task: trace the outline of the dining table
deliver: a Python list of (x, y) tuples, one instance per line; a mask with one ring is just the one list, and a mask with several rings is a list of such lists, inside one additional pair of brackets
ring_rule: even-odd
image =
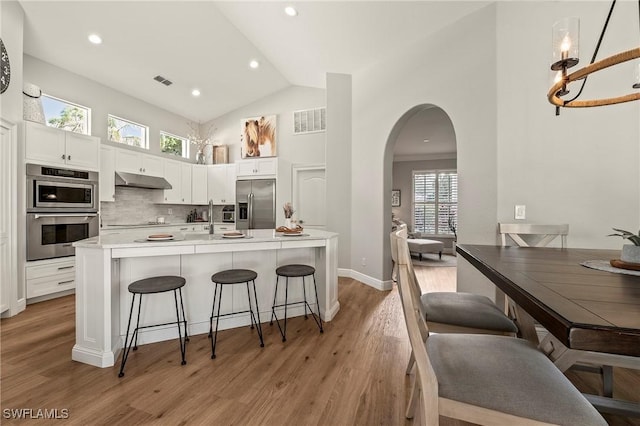
[[(548, 334), (547, 342), (552, 341), (555, 351), (561, 353), (553, 360), (562, 371), (581, 361), (595, 362), (640, 370), (640, 276), (635, 272), (609, 268), (610, 260), (617, 260), (620, 256), (620, 250), (569, 248), (531, 247), (461, 244), (456, 247), (456, 252), (489, 279), (530, 321), (520, 321), (517, 326), (532, 328), (537, 322)], [(640, 403), (615, 400), (606, 396), (585, 395), (600, 411), (640, 417)], [(535, 343), (537, 331), (521, 330)], [(593, 265), (602, 265), (597, 270)]]

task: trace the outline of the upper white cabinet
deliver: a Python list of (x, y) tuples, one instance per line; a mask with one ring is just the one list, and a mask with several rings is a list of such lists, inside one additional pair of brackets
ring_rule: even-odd
[(116, 150), (113, 146), (103, 145), (101, 147), (100, 162), (99, 185), (99, 193), (100, 201), (109, 202), (115, 202), (115, 162)]
[(162, 177), (164, 172), (164, 160), (160, 157), (155, 156), (131, 150), (123, 149), (117, 149), (115, 163), (116, 171), (118, 171)]
[(277, 174), (277, 157), (270, 157), (268, 158), (245, 159), (237, 161), (237, 178), (254, 178), (275, 177)]
[(41, 164), (64, 166), (87, 170), (99, 170), (100, 139), (96, 137), (53, 128), (42, 124), (25, 121), (25, 159), (29, 162)]
[(192, 204), (207, 204), (209, 199), (208, 196), (208, 168), (212, 166), (202, 165), (192, 165), (192, 179), (191, 200)]
[(172, 189), (164, 190), (164, 198), (163, 202), (167, 204), (191, 204), (192, 179), (191, 177), (192, 165), (190, 164), (177, 161), (164, 159), (164, 178), (172, 185)]
[(208, 199), (212, 199), (214, 204), (235, 204), (236, 164), (220, 164), (216, 165), (208, 166), (207, 172), (208, 174), (207, 180), (208, 194)]

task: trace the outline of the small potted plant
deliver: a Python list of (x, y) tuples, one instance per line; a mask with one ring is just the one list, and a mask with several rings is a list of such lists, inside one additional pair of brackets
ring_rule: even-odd
[(283, 207), (285, 219), (285, 227), (290, 229), (294, 229), (295, 225), (293, 223), (292, 217), (295, 212), (291, 203), (290, 202), (286, 202)]
[(621, 259), (623, 262), (640, 264), (640, 230), (637, 234), (621, 229), (611, 228), (618, 233), (616, 233), (607, 235), (610, 236), (618, 236), (631, 241), (632, 244), (624, 244), (621, 255)]

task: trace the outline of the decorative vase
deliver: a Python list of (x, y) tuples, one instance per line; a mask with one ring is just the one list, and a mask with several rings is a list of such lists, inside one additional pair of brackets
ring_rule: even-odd
[(203, 151), (199, 149), (196, 155), (196, 163), (199, 164), (205, 164), (205, 156)]
[(293, 223), (291, 218), (285, 218), (285, 225), (284, 225), (286, 228), (293, 229), (294, 227)]
[(640, 246), (628, 244), (622, 246), (623, 247), (621, 255), (621, 259), (623, 262), (640, 264)]
[(209, 144), (207, 144), (204, 149), (204, 152), (205, 164), (209, 165), (213, 164), (213, 146)]

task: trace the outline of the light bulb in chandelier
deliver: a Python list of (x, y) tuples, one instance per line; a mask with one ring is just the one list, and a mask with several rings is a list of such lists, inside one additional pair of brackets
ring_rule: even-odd
[(579, 60), (579, 33), (580, 23), (578, 18), (573, 17), (569, 17), (558, 21), (553, 26), (552, 32), (553, 54), (551, 69), (555, 71), (570, 68), (578, 64)]

